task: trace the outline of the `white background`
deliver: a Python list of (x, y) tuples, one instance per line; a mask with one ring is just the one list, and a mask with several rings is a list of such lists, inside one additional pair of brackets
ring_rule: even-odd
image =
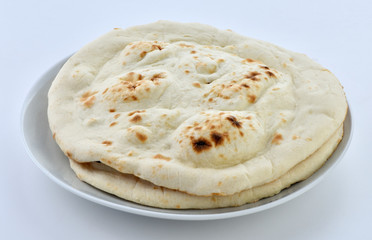
[[(189, 1), (69, 1), (10, 1), (0, 0), (0, 112), (0, 147), (1, 151), (0, 180), (0, 239), (189, 239), (372, 239), (372, 116), (371, 85), (372, 77), (372, 6), (371, 1), (302, 1)], [(20, 115), (23, 101), (30, 88), (47, 69), (85, 44), (115, 27), (125, 27), (152, 22), (161, 19), (188, 22), (201, 22), (225, 29), (229, 28), (241, 34), (268, 41), (292, 50), (305, 53), (331, 70), (340, 80), (344, 87), (352, 109), (354, 124), (354, 136), (349, 149), (341, 163), (316, 187), (290, 202), (263, 212), (231, 219), (211, 221), (175, 221), (150, 218), (113, 210), (82, 199), (63, 189), (53, 182), (40, 171), (27, 155), (21, 142)]]

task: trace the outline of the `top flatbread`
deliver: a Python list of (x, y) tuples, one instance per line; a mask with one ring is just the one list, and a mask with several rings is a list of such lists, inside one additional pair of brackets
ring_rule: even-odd
[(69, 59), (58, 74), (49, 91), (48, 117), (51, 129), (58, 144), (68, 157), (78, 162), (100, 161), (121, 172), (132, 174), (160, 186), (202, 196), (219, 195), (230, 195), (277, 179), (320, 147), (341, 126), (347, 111), (346, 99), (341, 85), (330, 72), (304, 55), (292, 52), (268, 43), (241, 36), (230, 31), (222, 31), (203, 24), (189, 24), (162, 21), (126, 29), (116, 29), (85, 46)]

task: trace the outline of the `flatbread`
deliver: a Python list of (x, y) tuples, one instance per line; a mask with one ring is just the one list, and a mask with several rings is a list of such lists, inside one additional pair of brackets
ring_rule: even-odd
[(298, 164), (278, 179), (272, 182), (228, 196), (216, 196), (206, 197), (190, 195), (189, 194), (157, 186), (149, 182), (129, 174), (124, 174), (113, 169), (101, 163), (94, 162), (80, 163), (70, 160), (70, 165), (75, 172), (79, 179), (93, 186), (127, 200), (146, 205), (162, 208), (185, 209), (201, 209), (227, 207), (239, 206), (248, 203), (254, 202), (260, 199), (274, 195), (294, 183), (305, 179), (312, 175), (318, 169), (319, 169), (335, 149), (342, 138), (343, 129), (341, 126), (323, 146), (306, 159)]
[(115, 29), (82, 48), (67, 61), (55, 79), (49, 91), (48, 116), (51, 130), (60, 147), (69, 158), (81, 163), (99, 161), (123, 173), (131, 174), (159, 186), (199, 196), (231, 195), (269, 183), (279, 178), (322, 146), (343, 123), (347, 109), (346, 99), (341, 85), (332, 73), (302, 54), (295, 53), (265, 42), (241, 36), (235, 33), (200, 24), (189, 24), (160, 21), (155, 23), (124, 29)]

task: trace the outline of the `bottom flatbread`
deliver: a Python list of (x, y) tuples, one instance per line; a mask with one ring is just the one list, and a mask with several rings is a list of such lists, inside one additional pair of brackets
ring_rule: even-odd
[(294, 167), (275, 181), (228, 196), (211, 196), (205, 197), (192, 195), (179, 191), (157, 186), (149, 182), (129, 174), (125, 174), (117, 171), (101, 163), (96, 162), (84, 163), (78, 163), (70, 159), (70, 164), (79, 179), (97, 188), (127, 200), (141, 204), (160, 208), (179, 209), (201, 209), (216, 208), (238, 206), (257, 201), (263, 198), (272, 196), (278, 193), (282, 190), (297, 182), (301, 181), (309, 177), (320, 168), (334, 151), (342, 138), (343, 132), (343, 126), (341, 126), (320, 148), (307, 158)]

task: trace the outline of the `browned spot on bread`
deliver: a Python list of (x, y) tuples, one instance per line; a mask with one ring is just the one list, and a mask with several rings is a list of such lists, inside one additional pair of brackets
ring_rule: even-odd
[(143, 79), (143, 76), (140, 74), (134, 72), (130, 72), (128, 73), (124, 76), (119, 78), (119, 80), (125, 81), (127, 81), (122, 84), (129, 84), (129, 82), (135, 82)]
[(254, 95), (248, 95), (248, 100), (250, 103), (254, 103), (256, 100), (256, 96)]
[(192, 85), (195, 87), (200, 88), (201, 87), (200, 83), (196, 82), (195, 81)]
[(117, 110), (115, 109), (109, 109), (109, 112), (115, 112)]
[(108, 141), (106, 140), (101, 143), (108, 146), (112, 145), (112, 141)]
[(92, 105), (93, 105), (95, 100), (95, 96), (92, 96), (87, 99), (89, 100), (86, 100), (83, 104), (84, 106), (88, 108), (92, 107)]
[(148, 138), (146, 135), (138, 132), (136, 132), (136, 136), (141, 142), (145, 142)]
[(179, 204), (178, 205), (177, 203), (176, 208), (180, 209), (178, 208), (181, 208)]
[(220, 58), (220, 59), (215, 60), (217, 61), (217, 63), (221, 63), (225, 61), (225, 60)]
[(219, 145), (223, 144), (224, 140), (224, 138), (223, 134), (216, 132), (212, 132), (210, 135), (211, 138), (214, 143), (215, 146), (219, 146)]
[(130, 119), (130, 123), (131, 122), (135, 123), (138, 122), (142, 120), (142, 117), (138, 114), (134, 115), (136, 116), (132, 116), (134, 117)]
[(293, 58), (289, 58), (289, 59), (292, 63), (294, 60)]
[(245, 83), (241, 84), (241, 86), (245, 88), (250, 88), (250, 86)]
[(168, 161), (172, 160), (171, 159), (170, 157), (167, 157), (161, 154), (157, 154), (154, 156), (152, 156), (156, 159), (160, 159)]
[(224, 95), (220, 93), (218, 93), (217, 96), (224, 99), (230, 99), (230, 96)]
[(163, 49), (160, 45), (154, 44), (151, 46), (151, 51), (158, 50), (162, 50)]
[(104, 94), (108, 91), (108, 88), (107, 88), (101, 93)]
[(146, 56), (147, 52), (146, 51), (143, 51), (140, 53), (140, 57), (143, 58)]
[(188, 70), (183, 71), (187, 74), (189, 74), (191, 72)]
[(278, 133), (276, 134), (275, 134), (273, 139), (272, 140), (272, 144), (279, 145), (283, 139), (283, 138), (282, 134)]
[(92, 91), (88, 91), (84, 93), (80, 99), (81, 103), (82, 101), (84, 106), (89, 108), (94, 104), (95, 96), (94, 96), (97, 92), (98, 91), (90, 92)]
[(120, 87), (113, 89), (110, 91), (115, 92), (121, 92), (123, 89)]
[(135, 101), (139, 99), (135, 96), (131, 96), (131, 99)]
[(269, 67), (264, 65), (260, 65), (259, 67), (266, 70), (269, 70)]
[(158, 74), (154, 74), (152, 78), (149, 80), (153, 81), (156, 81), (161, 78), (164, 78), (165, 77), (165, 73), (156, 73)]
[(56, 133), (53, 133), (53, 139), (55, 139), (56, 135)]
[(147, 111), (145, 110), (138, 110), (128, 113), (128, 116), (131, 116), (135, 114), (136, 113), (141, 113)]
[(247, 116), (246, 119), (251, 120), (252, 118), (252, 116)]
[(71, 157), (73, 156), (71, 152), (67, 151), (66, 150), (66, 154), (69, 158), (73, 158)]
[(280, 89), (281, 88), (273, 88), (272, 91), (276, 91)]
[(251, 72), (248, 74), (244, 75), (244, 77), (253, 81), (259, 81), (259, 78), (256, 77), (262, 74), (261, 73), (254, 71), (252, 72)]
[(238, 121), (237, 120), (235, 116), (229, 115), (231, 116), (226, 117), (227, 120), (231, 122), (231, 123), (234, 127), (241, 128), (241, 123)]
[(116, 125), (118, 123), (116, 122), (112, 122), (109, 126), (111, 127)]
[(222, 192), (220, 193), (211, 193), (213, 197), (214, 196), (225, 196), (226, 194)]
[(194, 54), (197, 52), (194, 50), (193, 50), (189, 53)]
[(242, 59), (242, 63), (249, 62), (249, 63), (256, 62), (255, 60), (248, 58), (243, 60)]
[(193, 139), (195, 138), (191, 137), (192, 145), (194, 151), (198, 153), (200, 153), (209, 149), (213, 146), (212, 145), (210, 141), (202, 137), (201, 137), (197, 139)]
[(242, 136), (243, 138), (244, 134), (242, 131), (241, 131), (239, 131), (240, 136)]
[(180, 43), (179, 46), (184, 47), (190, 48), (194, 48), (194, 46), (193, 45), (189, 45), (184, 43)]
[(323, 68), (320, 70), (324, 71), (328, 71), (327, 72), (331, 73), (329, 69)]
[(293, 140), (299, 139), (299, 136), (295, 135), (293, 135), (292, 137), (292, 141)]
[(273, 72), (269, 71), (264, 72), (270, 77), (276, 77), (276, 76)]

